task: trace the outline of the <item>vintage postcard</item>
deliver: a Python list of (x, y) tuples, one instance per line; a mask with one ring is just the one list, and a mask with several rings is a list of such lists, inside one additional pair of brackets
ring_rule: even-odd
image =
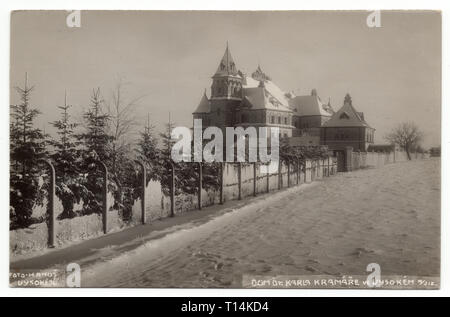
[(10, 287), (158, 288), (373, 289), (440, 289), (441, 240), (441, 11), (44, 11), (15, 11), (11, 13), (10, 86)]

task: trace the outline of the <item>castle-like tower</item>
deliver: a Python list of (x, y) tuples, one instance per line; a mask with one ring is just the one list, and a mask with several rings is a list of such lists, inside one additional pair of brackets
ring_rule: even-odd
[(224, 54), (215, 73), (212, 77), (212, 81), (210, 98), (208, 98), (205, 91), (196, 110), (193, 113), (193, 119), (202, 119), (203, 127), (214, 126), (220, 128), (225, 132), (225, 127), (248, 127), (263, 128), (278, 127), (280, 137), (288, 137), (292, 136), (292, 131), (295, 127), (292, 124), (293, 111), (290, 106), (289, 103), (292, 98), (291, 94), (286, 94), (272, 82), (270, 77), (264, 73), (258, 64), (257, 70), (250, 76), (247, 76), (237, 68), (227, 43)]
[(235, 115), (236, 109), (240, 106), (242, 99), (242, 75), (237, 69), (229, 48), (228, 43), (225, 52), (215, 73), (212, 77), (211, 95), (210, 102), (210, 125), (216, 126), (222, 128), (229, 126), (234, 126), (236, 120)]

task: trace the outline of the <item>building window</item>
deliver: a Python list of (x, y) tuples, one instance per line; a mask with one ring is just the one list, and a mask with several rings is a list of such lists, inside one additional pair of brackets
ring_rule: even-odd
[(287, 119), (285, 116), (284, 120), (284, 124), (287, 125), (288, 124)]
[(278, 124), (281, 124), (281, 118), (282, 117), (278, 116)]
[(275, 119), (274, 116), (271, 116), (270, 123), (273, 124), (275, 123)]

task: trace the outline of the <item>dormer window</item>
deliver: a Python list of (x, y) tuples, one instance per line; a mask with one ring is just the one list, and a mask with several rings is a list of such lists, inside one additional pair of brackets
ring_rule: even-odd
[(343, 112), (340, 116), (339, 118), (342, 119), (349, 119), (350, 118), (348, 114), (345, 112)]

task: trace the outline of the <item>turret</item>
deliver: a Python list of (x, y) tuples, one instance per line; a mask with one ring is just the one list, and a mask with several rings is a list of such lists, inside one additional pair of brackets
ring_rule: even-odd
[(237, 69), (234, 61), (231, 54), (227, 42), (227, 47), (216, 72), (212, 77), (213, 81), (211, 88), (211, 99), (242, 99), (242, 78), (239, 73)]

